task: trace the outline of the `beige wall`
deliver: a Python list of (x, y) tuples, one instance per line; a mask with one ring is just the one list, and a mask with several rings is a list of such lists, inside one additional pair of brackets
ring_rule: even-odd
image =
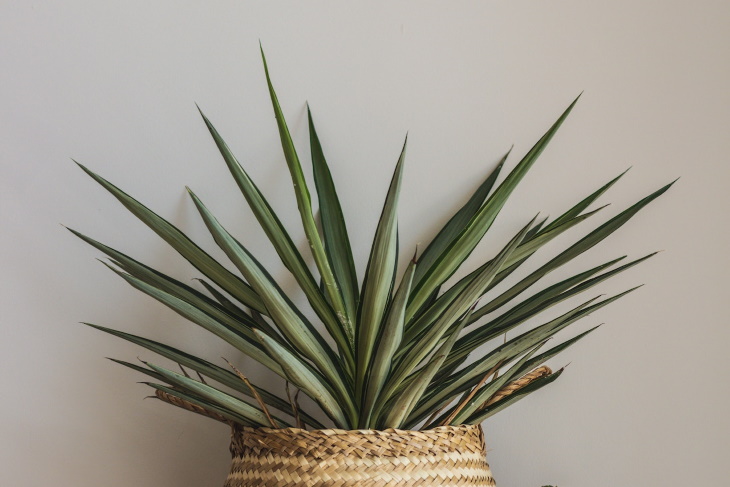
[[(667, 252), (601, 287), (608, 294), (644, 282), (646, 286), (620, 303), (585, 320), (574, 332), (604, 321), (607, 325), (552, 364), (573, 364), (556, 384), (485, 423), (493, 471), (502, 486), (726, 486), (725, 460), (730, 450), (727, 343), (728, 209), (730, 93), (730, 2), (702, 1), (249, 2), (1, 2), (0, 7), (0, 314), (3, 333), (0, 342), (0, 486), (220, 486), (228, 463), (225, 428), (143, 397), (148, 393), (137, 375), (103, 359), (107, 356), (131, 360), (152, 355), (75, 323), (89, 320), (197, 350), (213, 360), (231, 352), (171, 312), (134, 291), (93, 260), (98, 255), (57, 225), (64, 222), (186, 280), (196, 274), (70, 162), (73, 156), (112, 180), (211, 247), (183, 189), (190, 184), (267, 264), (279, 265), (231, 182), (195, 110), (195, 100), (207, 111), (291, 228), (299, 224), (266, 94), (257, 41), (264, 43), (281, 100), (297, 141), (306, 148), (304, 101), (309, 100), (341, 191), (357, 258), (362, 268), (387, 181), (405, 132), (410, 131), (408, 165), (400, 212), (403, 249), (422, 241), (465, 196), (488, 166), (514, 142), (516, 155), (523, 155), (574, 96), (586, 90), (576, 110), (519, 190), (470, 264), (486, 259), (507, 236), (537, 211), (553, 215), (629, 166), (634, 167), (604, 201), (615, 203), (604, 211), (608, 217), (678, 175), (681, 182), (617, 234), (578, 260), (572, 271), (625, 254), (636, 257), (660, 248)], [(583, 234), (584, 228), (548, 248), (530, 268)]]

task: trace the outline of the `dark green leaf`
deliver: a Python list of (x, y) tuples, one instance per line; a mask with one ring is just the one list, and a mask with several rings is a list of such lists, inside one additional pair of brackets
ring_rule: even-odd
[(263, 303), (251, 288), (239, 278), (226, 269), (198, 246), (177, 228), (108, 181), (94, 173), (80, 163), (74, 161), (83, 170), (116, 198), (132, 213), (169, 244), (197, 269), (245, 305), (260, 311), (264, 310)]
[(354, 319), (356, 317), (359, 294), (357, 276), (351, 248), (345, 221), (335, 186), (314, 125), (311, 112), (307, 106), (309, 127), (311, 152), (314, 180), (317, 191), (323, 237), (328, 258), (333, 272), (340, 288), (348, 315)]
[(424, 274), (431, 267), (437, 258), (453, 241), (463, 230), (468, 224), (480, 208), (491, 190), (497, 179), (501, 170), (511, 151), (511, 148), (501, 159), (497, 165), (480, 185), (470, 198), (451, 218), (428, 245), (423, 252), (419, 260), (419, 266), (413, 281), (418, 283)]
[(491, 226), (512, 192), (532, 166), (564, 121), (574, 106), (578, 99), (577, 97), (542, 138), (538, 141), (488, 199), (464, 229), (441, 254), (436, 261), (414, 288), (410, 305), (416, 310), (420, 309), (423, 304), (434, 289), (448, 279), (470, 254)]

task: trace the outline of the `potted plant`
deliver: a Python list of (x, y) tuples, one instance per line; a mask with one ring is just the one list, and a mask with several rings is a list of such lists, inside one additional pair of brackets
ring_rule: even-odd
[[(200, 113), (232, 175), (269, 240), (306, 297), (318, 323), (312, 322), (290, 299), (242, 241), (235, 239), (192, 190), (188, 191), (208, 230), (239, 273), (233, 273), (169, 222), (85, 166), (80, 167), (197, 269), (201, 287), (196, 289), (74, 230), (70, 231), (109, 257), (108, 266), (128, 283), (240, 350), (282, 378), (280, 386), (264, 387), (250, 382), (234, 364), (216, 364), (159, 342), (93, 324), (88, 325), (129, 341), (180, 365), (180, 373), (152, 362), (117, 362), (147, 375), (158, 399), (231, 425), (233, 462), (226, 486), (298, 486), (495, 485), (486, 461), (481, 422), (557, 379), (564, 370), (551, 371), (544, 363), (596, 329), (591, 328), (550, 348), (546, 344), (554, 334), (636, 289), (610, 297), (582, 300), (564, 314), (548, 317), (545, 311), (650, 258), (654, 253), (626, 263), (621, 256), (534, 292), (542, 278), (603, 240), (671, 186), (671, 182), (605, 222), (503, 291), (497, 287), (545, 244), (601, 211), (588, 208), (624, 174), (619, 175), (578, 202), (554, 220), (530, 220), (490, 259), (452, 284), (450, 279), (485, 236), (510, 196), (574, 107), (577, 99), (497, 185), (509, 152), (418, 255), (413, 255), (403, 275), (397, 275), (399, 257), (397, 209), (406, 152), (404, 144), (385, 198), (364, 277), (357, 277), (346, 223), (322, 147), (309, 112), (310, 149), (317, 201), (315, 205), (264, 60), (266, 78), (284, 153), (316, 273), (311, 270), (270, 205), (206, 116)], [(520, 331), (507, 341), (496, 340), (533, 317), (541, 324)], [(311, 398), (323, 415), (299, 406), (299, 391)], [(482, 353), (484, 344), (494, 345)]]

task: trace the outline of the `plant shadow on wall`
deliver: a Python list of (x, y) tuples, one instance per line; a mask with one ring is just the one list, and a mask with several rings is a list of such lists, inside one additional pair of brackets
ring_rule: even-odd
[[(564, 369), (553, 371), (543, 364), (599, 327), (595, 326), (548, 349), (545, 344), (557, 333), (637, 288), (606, 298), (595, 296), (577, 301), (569, 311), (553, 317), (547, 312), (552, 306), (585, 293), (604, 281), (652, 257), (654, 253), (627, 262), (624, 255), (535, 291), (542, 278), (605, 239), (673, 184), (667, 184), (601, 224), (499, 294), (493, 290), (550, 241), (595, 216), (605, 207), (588, 210), (624, 173), (584, 197), (555, 220), (530, 220), (490, 259), (449, 286), (445, 285), (485, 236), (508, 199), (574, 107), (577, 99), (497, 185), (510, 153), (506, 154), (464, 205), (460, 207), (418, 256), (413, 255), (403, 275), (396, 276), (399, 257), (397, 210), (406, 150), (404, 145), (387, 192), (363, 279), (357, 277), (346, 224), (338, 195), (309, 111), (310, 148), (319, 217), (315, 212), (311, 194), (263, 58), (266, 78), (302, 224), (317, 272), (312, 272), (268, 202), (203, 112), (203, 120), (255, 217), (334, 344), (291, 301), (255, 256), (221, 224), (192, 190), (187, 191), (209, 231), (239, 273), (231, 272), (169, 222), (82, 164), (78, 165), (199, 271), (200, 291), (74, 230), (69, 230), (110, 258), (106, 265), (129, 284), (222, 339), (283, 378), (278, 388), (253, 384), (232, 364), (216, 364), (159, 342), (93, 324), (88, 325), (129, 341), (179, 364), (182, 374), (148, 361), (138, 364), (114, 360), (153, 379), (147, 383), (161, 400), (241, 428), (370, 429), (428, 430), (441, 426), (476, 425), (557, 379)], [(329, 420), (320, 422), (318, 415), (299, 406), (298, 391), (309, 396)], [(533, 318), (542, 322), (504, 342), (495, 339)], [(488, 343), (497, 343), (491, 350), (474, 356), (477, 349)]]

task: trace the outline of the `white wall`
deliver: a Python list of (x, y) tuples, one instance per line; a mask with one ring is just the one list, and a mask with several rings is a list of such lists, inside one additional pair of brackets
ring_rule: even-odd
[[(63, 2), (6, 0), (0, 4), (0, 246), (2, 339), (0, 343), (0, 484), (22, 486), (220, 486), (228, 468), (227, 431), (221, 426), (149, 399), (139, 376), (103, 359), (107, 356), (131, 360), (152, 355), (76, 323), (88, 321), (130, 331), (199, 351), (214, 360), (231, 351), (166, 309), (134, 291), (93, 259), (100, 256), (57, 224), (72, 226), (185, 280), (197, 274), (69, 161), (72, 156), (126, 189), (209, 247), (213, 247), (182, 188), (190, 184), (267, 265), (280, 266), (226, 171), (194, 108), (197, 101), (219, 128), (291, 229), (299, 224), (266, 92), (257, 41), (263, 41), (281, 100), (302, 153), (307, 148), (304, 103), (309, 100), (342, 195), (358, 262), (364, 264), (382, 198), (404, 134), (410, 132), (407, 172), (400, 211), (403, 249), (427, 238), (511, 143), (521, 156), (581, 89), (586, 92), (562, 130), (522, 185), (469, 265), (488, 259), (504, 239), (538, 211), (553, 216), (630, 165), (634, 167), (604, 201), (613, 202), (604, 219), (680, 175), (680, 182), (618, 233), (576, 262), (573, 271), (628, 253), (633, 258), (660, 248), (666, 252), (601, 287), (608, 294), (645, 282), (646, 287), (578, 325), (574, 332), (604, 321), (607, 325), (552, 364), (573, 364), (557, 383), (486, 422), (490, 461), (500, 486), (726, 486), (725, 459), (730, 451), (727, 342), (728, 205), (730, 94), (730, 3), (723, 1), (682, 1), (266, 2)], [(544, 251), (531, 268), (583, 234), (595, 221)]]

